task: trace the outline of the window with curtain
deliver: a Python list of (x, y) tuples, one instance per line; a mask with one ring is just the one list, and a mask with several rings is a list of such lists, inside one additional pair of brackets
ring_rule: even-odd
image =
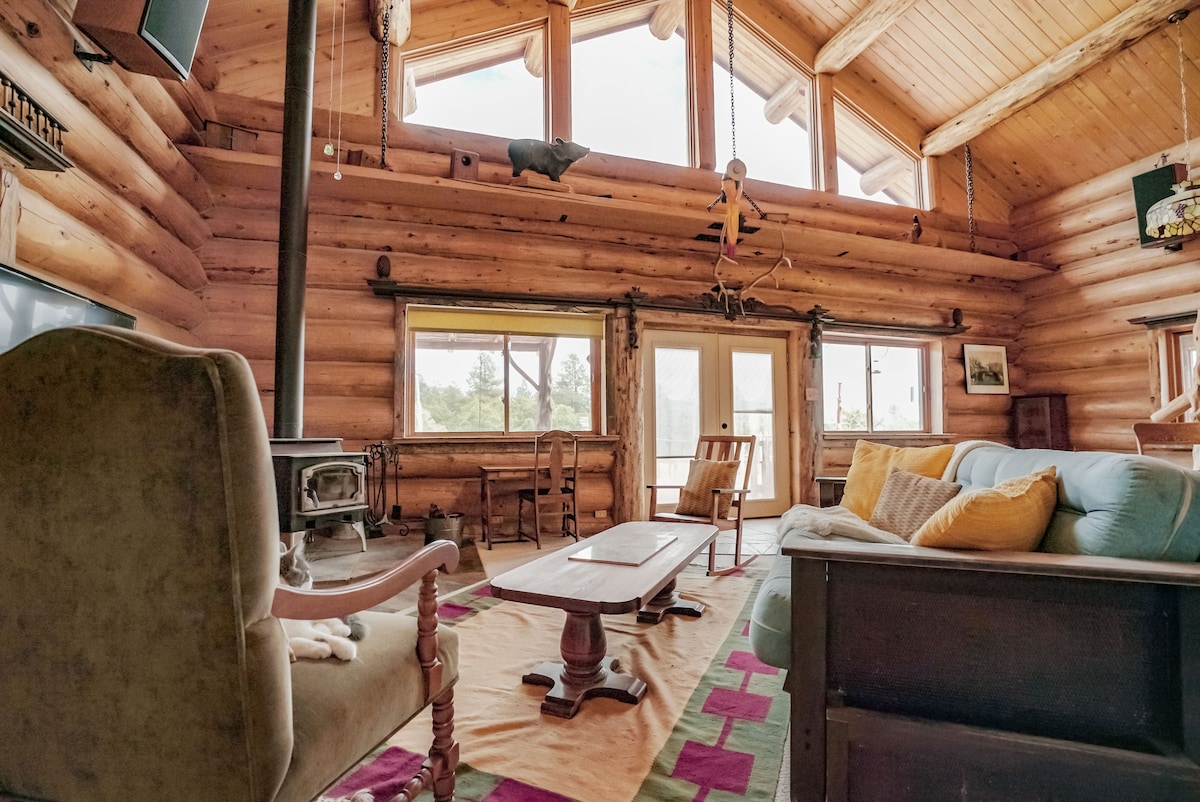
[(408, 430), (410, 434), (503, 434), (537, 432), (555, 429), (591, 433), (600, 432), (602, 373), (603, 316), (420, 307), (410, 307), (407, 314), (408, 362), (406, 384), (408, 403)]

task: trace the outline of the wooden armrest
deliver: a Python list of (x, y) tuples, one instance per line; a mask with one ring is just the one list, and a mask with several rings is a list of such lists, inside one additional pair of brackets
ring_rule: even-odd
[(713, 488), (712, 491), (715, 494), (735, 494), (744, 495), (752, 491), (750, 489), (730, 488)]
[(682, 489), (685, 485), (677, 484), (651, 484), (646, 486), (647, 489)]
[(878, 564), (897, 567), (936, 568), (1122, 581), (1194, 586), (1200, 587), (1200, 565), (1189, 563), (1137, 560), (1124, 558), (1032, 552), (964, 551), (885, 544), (839, 541), (797, 541), (803, 539), (787, 538), (781, 550), (782, 555), (794, 558)]
[(457, 567), (459, 558), (458, 547), (450, 540), (440, 540), (426, 546), (390, 570), (355, 584), (338, 588), (307, 590), (281, 585), (276, 590), (271, 613), (280, 618), (311, 620), (343, 616), (375, 606), (407, 589), (436, 569), (449, 573)]

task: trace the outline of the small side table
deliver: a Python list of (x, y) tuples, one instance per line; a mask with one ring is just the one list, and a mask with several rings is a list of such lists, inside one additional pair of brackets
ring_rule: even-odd
[(846, 477), (839, 477), (819, 476), (814, 478), (818, 485), (819, 495), (819, 507), (827, 507), (839, 505), (845, 489)]

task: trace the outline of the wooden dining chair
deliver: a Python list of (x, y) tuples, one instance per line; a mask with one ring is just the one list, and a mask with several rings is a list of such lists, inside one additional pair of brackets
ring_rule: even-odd
[[(720, 531), (735, 531), (734, 565), (719, 570), (716, 565), (717, 540), (710, 545), (708, 576), (728, 574), (746, 566), (756, 558), (756, 554), (742, 560), (742, 548), (744, 513), (743, 503), (750, 492), (750, 474), (756, 440), (756, 436), (701, 435), (698, 440), (696, 454), (690, 465), (688, 485), (650, 485), (650, 520), (657, 521), (712, 524)], [(704, 500), (697, 506), (686, 507), (681, 503), (671, 512), (658, 512), (658, 491), (664, 489), (680, 489), (681, 502), (693, 501), (698, 497)], [(735, 469), (724, 474), (731, 480), (714, 486), (710, 480), (714, 473), (710, 468), (721, 463), (736, 463)]]
[[(552, 511), (552, 517), (561, 519), (560, 530), (562, 537), (570, 536), (578, 540), (577, 498), (578, 438), (575, 434), (560, 430), (550, 430), (534, 438), (534, 454), (533, 487), (518, 490), (518, 535), (532, 538), (539, 549), (544, 510)], [(528, 502), (532, 510), (532, 532), (525, 530), (525, 507)]]
[(1196, 462), (1197, 458), (1195, 446), (1200, 445), (1200, 422), (1167, 422), (1163, 423), (1147, 422), (1139, 422), (1132, 425), (1137, 445), (1137, 454), (1144, 454), (1146, 448), (1156, 448), (1169, 449), (1175, 452), (1186, 451), (1191, 453), (1191, 464), (1193, 468), (1198, 467)]

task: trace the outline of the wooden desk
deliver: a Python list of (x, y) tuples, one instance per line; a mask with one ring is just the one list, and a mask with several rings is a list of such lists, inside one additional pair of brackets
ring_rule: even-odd
[[(670, 611), (699, 617), (704, 605), (679, 599), (675, 592), (676, 577), (718, 534), (715, 525), (657, 522), (626, 522), (618, 525), (496, 577), (490, 582), (494, 596), (501, 599), (563, 609), (567, 613), (560, 643), (562, 662), (542, 662), (522, 677), (524, 683), (551, 686), (541, 706), (542, 712), (565, 718), (573, 717), (586, 697), (601, 696), (636, 704), (646, 692), (646, 683), (639, 678), (615, 673), (619, 666), (619, 659), (606, 656), (607, 643), (600, 615), (625, 613), (641, 608), (655, 622)], [(638, 565), (579, 560), (586, 549), (605, 548), (628, 554), (640, 544), (654, 541), (658, 535), (675, 539)]]
[[(493, 485), (498, 482), (524, 480), (526, 487), (531, 485), (534, 472), (533, 465), (496, 465), (494, 466), (480, 466), (481, 478), (481, 539), (487, 542), (488, 548), (491, 549), (493, 543), (515, 542), (528, 539), (518, 531), (511, 537), (496, 539), (500, 532), (493, 532), (491, 526), (493, 514)], [(574, 479), (574, 471), (568, 467), (563, 467), (563, 480)], [(539, 472), (545, 476), (549, 477), (549, 469), (544, 467)]]

